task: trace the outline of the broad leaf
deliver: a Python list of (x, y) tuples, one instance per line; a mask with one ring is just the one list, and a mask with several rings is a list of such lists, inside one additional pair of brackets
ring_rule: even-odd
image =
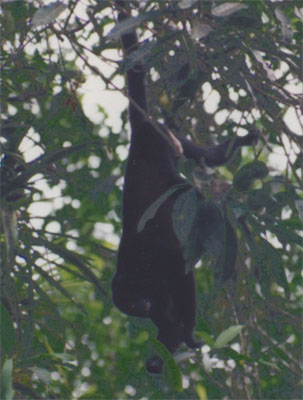
[(138, 232), (141, 232), (144, 228), (147, 222), (155, 216), (160, 206), (174, 193), (179, 189), (183, 188), (186, 184), (179, 184), (174, 186), (169, 189), (155, 201), (151, 204), (143, 214), (138, 223), (138, 227), (137, 228)]
[(32, 26), (35, 28), (39, 26), (48, 24), (54, 21), (67, 7), (66, 5), (59, 1), (46, 6), (44, 6), (38, 10), (37, 10), (32, 19)]
[(283, 40), (288, 41), (292, 40), (294, 33), (293, 29), (291, 27), (290, 21), (288, 17), (283, 13), (281, 9), (277, 7), (275, 10), (275, 13), (277, 18), (280, 22), (282, 27), (282, 34)]
[(198, 395), (199, 399), (200, 400), (206, 400), (208, 399), (207, 392), (206, 388), (201, 384), (199, 383), (200, 384), (196, 385), (195, 389)]
[(234, 178), (233, 183), (234, 187), (239, 191), (246, 191), (250, 186), (257, 179), (263, 179), (268, 175), (269, 171), (266, 165), (262, 162), (257, 160), (249, 163), (243, 166), (237, 173)]
[(285, 291), (287, 298), (289, 298), (290, 294), (289, 288), (284, 267), (283, 266), (283, 262), (281, 257), (277, 249), (276, 249), (269, 243), (265, 240), (262, 240), (262, 250), (266, 258), (266, 265), (268, 273), (272, 277), (274, 281), (278, 283)]
[(152, 346), (159, 355), (164, 361), (164, 374), (165, 380), (168, 385), (172, 387), (179, 392), (183, 391), (182, 382), (182, 376), (180, 370), (171, 354), (162, 343), (154, 338), (150, 339)]
[(10, 181), (5, 187), (7, 192), (14, 189), (19, 186), (25, 186), (28, 180), (33, 176), (38, 173), (43, 172), (48, 165), (56, 162), (70, 155), (84, 150), (88, 148), (97, 144), (102, 145), (102, 140), (95, 140), (88, 142), (79, 144), (74, 146), (70, 146), (66, 148), (56, 151), (52, 153), (50, 152), (34, 160), (26, 170), (19, 175), (15, 178)]
[(173, 211), (173, 224), (174, 230), (181, 244), (186, 243), (192, 230), (195, 221), (197, 216), (198, 206), (198, 201), (196, 191), (196, 189), (192, 188), (179, 195), (174, 204)]
[(211, 10), (212, 14), (213, 15), (217, 17), (225, 17), (230, 15), (242, 9), (247, 8), (247, 6), (246, 5), (234, 2), (227, 2), (225, 3), (220, 5), (216, 7), (215, 7)]
[(303, 219), (303, 200), (295, 200), (295, 206), (299, 215), (300, 220), (302, 221)]
[(15, 247), (17, 244), (18, 240), (17, 217), (16, 211), (12, 209), (8, 208), (3, 208), (1, 211), (2, 217), (3, 227), (5, 235), (5, 239), (7, 256), (8, 265), (12, 268), (14, 263), (15, 253)]
[(127, 58), (123, 64), (123, 69), (129, 70), (130, 69), (136, 65), (136, 64), (150, 56), (150, 55), (153, 50), (157, 45), (157, 41), (148, 41), (140, 46), (137, 50), (133, 51)]
[(108, 297), (108, 294), (102, 286), (99, 279), (97, 277), (87, 265), (82, 261), (80, 256), (73, 252), (66, 249), (65, 248), (54, 243), (46, 240), (41, 237), (37, 239), (36, 238), (32, 238), (34, 244), (44, 246), (60, 256), (67, 261), (74, 265), (80, 270), (87, 280), (93, 282), (100, 291), (105, 297)]
[(244, 326), (242, 325), (235, 325), (237, 326), (232, 326), (225, 330), (219, 335), (214, 344), (214, 348), (218, 348), (218, 349), (222, 348), (230, 342), (237, 336), (239, 335), (242, 330)]
[(252, 50), (252, 52), (254, 55), (256, 59), (262, 66), (266, 73), (269, 80), (271, 81), (275, 81), (276, 79), (275, 73), (274, 72), (263, 59), (262, 53), (261, 52), (256, 50)]
[(11, 356), (14, 350), (15, 342), (15, 331), (12, 320), (6, 308), (1, 304), (0, 307), (1, 324), (0, 325), (1, 348), (4, 356)]
[(178, 3), (178, 7), (181, 9), (186, 9), (191, 7), (196, 1), (197, 0), (179, 0)]
[(9, 359), (4, 362), (2, 370), (1, 379), (2, 386), (1, 389), (1, 398), (4, 400), (13, 400), (14, 396), (14, 393), (12, 383), (13, 362), (13, 359)]
[(210, 32), (212, 31), (212, 27), (211, 26), (196, 19), (197, 20), (194, 20), (191, 34), (194, 39), (197, 40), (207, 37)]
[(116, 25), (109, 33), (106, 38), (110, 40), (114, 40), (118, 39), (121, 35), (131, 32), (133, 30), (143, 22), (147, 21), (148, 20), (152, 20), (162, 14), (162, 11), (153, 11), (134, 17), (129, 17), (124, 20)]
[(61, 294), (67, 298), (79, 308), (82, 312), (86, 314), (87, 312), (83, 305), (78, 302), (61, 284), (50, 275), (37, 265), (34, 265), (35, 270), (47, 281), (48, 281), (50, 285), (58, 290)]
[(195, 332), (198, 337), (202, 339), (205, 343), (211, 347), (213, 347), (215, 342), (213, 338), (206, 332), (202, 331), (197, 331)]

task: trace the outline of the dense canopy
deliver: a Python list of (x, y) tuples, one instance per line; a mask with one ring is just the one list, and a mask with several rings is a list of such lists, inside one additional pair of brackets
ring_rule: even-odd
[[(49, 2), (4, 1), (1, 5), (2, 40), (1, 45), (1, 255), (1, 362), (3, 399), (129, 399), (298, 399), (301, 391), (302, 286), (301, 267), (303, 199), (301, 190), (302, 138), (302, 57), (303, 10), (301, 1), (282, 1), (248, 0), (229, 2), (182, 0), (128, 1), (133, 17), (118, 25), (115, 1), (78, 0)], [(242, 150), (229, 165), (215, 169), (204, 168), (182, 159), (179, 171), (227, 212), (239, 239), (236, 280), (223, 285), (213, 255), (203, 257), (196, 267), (198, 302), (197, 334), (205, 343), (200, 351), (190, 352), (184, 346), (174, 358), (154, 339), (154, 327), (145, 320), (130, 319), (113, 307), (110, 290), (121, 229), (121, 201), (123, 178), (129, 140), (126, 93), (123, 75), (138, 60), (144, 61), (148, 75), (150, 116), (203, 146), (219, 143), (226, 138), (245, 134), (252, 126), (260, 131), (259, 143), (251, 149)], [(141, 46), (126, 60), (121, 59), (119, 35), (133, 28), (138, 30)], [(147, 374), (144, 367), (145, 359), (153, 351), (159, 353), (165, 362), (164, 374), (156, 377)]]

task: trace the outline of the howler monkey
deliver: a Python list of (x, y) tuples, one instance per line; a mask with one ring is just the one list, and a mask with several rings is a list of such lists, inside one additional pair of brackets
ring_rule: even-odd
[[(195, 224), (200, 226), (199, 235), (192, 234), (189, 238), (193, 241), (196, 263), (205, 249), (205, 243), (215, 236), (224, 241), (221, 227), (224, 222), (218, 209), (211, 203), (206, 201), (201, 193), (180, 176), (177, 170), (178, 154), (171, 141), (172, 135), (159, 132), (154, 123), (149, 120), (144, 79), (144, 67), (140, 62), (127, 70), (127, 80), (129, 99), (129, 116), (131, 128), (130, 150), (126, 168), (123, 195), (123, 229), (118, 254), (116, 273), (112, 282), (113, 300), (118, 309), (129, 315), (137, 317), (150, 318), (158, 329), (158, 340), (162, 342), (170, 352), (174, 353), (183, 341), (191, 348), (199, 347), (193, 336), (196, 319), (196, 304), (195, 281), (193, 269), (186, 266), (186, 250), (175, 232), (173, 220), (173, 209), (180, 196), (190, 190), (194, 191), (201, 204), (195, 218)], [(226, 163), (238, 147), (252, 144), (256, 134), (251, 133), (244, 137), (229, 138), (221, 144), (208, 149), (203, 148), (182, 137), (175, 139), (181, 143), (184, 156), (192, 159), (199, 163), (203, 160), (206, 165), (214, 166)], [(122, 42), (127, 58), (138, 46), (136, 32), (122, 34)], [(164, 194), (168, 194), (154, 214), (139, 230), (140, 221), (147, 209)], [(162, 360), (155, 356), (147, 360), (146, 365), (149, 372), (160, 373), (162, 368)], [(116, 1), (119, 11), (119, 22), (127, 18), (126, 1)], [(236, 249), (236, 236), (229, 223), (229, 245)], [(236, 256), (235, 250), (234, 255), (230, 257), (227, 275), (232, 271)]]

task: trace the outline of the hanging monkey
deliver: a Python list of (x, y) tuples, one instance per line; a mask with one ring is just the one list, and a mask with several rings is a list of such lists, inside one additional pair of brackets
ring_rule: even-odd
[[(116, 273), (112, 282), (112, 294), (115, 305), (124, 313), (134, 317), (150, 318), (158, 329), (158, 339), (173, 354), (183, 342), (192, 349), (201, 345), (196, 341), (193, 334), (196, 321), (196, 293), (193, 267), (205, 250), (206, 244), (214, 239), (218, 242), (224, 241), (222, 225), (228, 226), (227, 245), (234, 249), (233, 254), (224, 266), (227, 279), (234, 270), (237, 246), (236, 235), (229, 222), (224, 221), (217, 207), (206, 200), (202, 193), (179, 175), (177, 168), (178, 158), (181, 153), (199, 164), (203, 161), (208, 166), (218, 166), (228, 162), (239, 147), (251, 145), (257, 136), (253, 131), (246, 136), (229, 139), (216, 146), (209, 148), (204, 148), (183, 137), (177, 137), (164, 127), (158, 127), (148, 116), (144, 65), (139, 61), (127, 71), (127, 81), (129, 102), (129, 117), (131, 129), (130, 149), (126, 168), (123, 192), (122, 235), (119, 248)], [(186, 242), (182, 243), (174, 228), (174, 211), (181, 197), (190, 191), (195, 194), (199, 205), (191, 231)], [(123, 33), (121, 37), (126, 59), (139, 46), (136, 31)], [(159, 356), (153, 356), (146, 361), (147, 370), (152, 373), (161, 373), (163, 362)], [(142, 225), (142, 218), (147, 209), (164, 195), (164, 199), (156, 210), (155, 214)], [(126, 1), (115, 1), (119, 12), (119, 23), (128, 18)], [(188, 269), (186, 255), (189, 242), (194, 254), (191, 261), (192, 266)]]

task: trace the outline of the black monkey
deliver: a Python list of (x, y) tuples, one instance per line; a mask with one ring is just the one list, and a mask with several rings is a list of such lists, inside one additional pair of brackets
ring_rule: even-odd
[[(175, 148), (147, 117), (148, 109), (144, 81), (144, 67), (140, 62), (127, 71), (127, 82), (130, 101), (129, 108), (129, 116), (131, 128), (131, 140), (128, 160), (126, 168), (123, 195), (123, 230), (119, 248), (116, 273), (112, 282), (113, 302), (123, 312), (132, 316), (150, 318), (158, 329), (158, 338), (171, 353), (175, 352), (183, 341), (192, 348), (199, 346), (193, 336), (196, 319), (196, 299), (194, 271), (185, 267), (184, 244), (181, 244), (174, 230), (172, 217), (174, 205), (179, 197), (188, 190), (195, 190), (202, 204), (196, 217), (196, 223), (203, 227), (198, 236), (193, 233), (192, 238), (195, 242), (195, 250), (198, 259), (203, 252), (205, 242), (217, 234), (224, 222), (218, 209), (213, 205), (203, 201), (203, 195), (177, 173), (177, 163), (178, 155)], [(232, 140), (228, 139), (220, 145), (205, 149), (182, 137), (174, 140), (182, 145), (184, 155), (200, 164), (202, 159), (208, 167), (227, 163), (238, 147), (252, 144), (256, 134), (251, 133), (244, 137), (237, 137)], [(171, 188), (176, 188), (159, 207), (154, 217), (145, 223), (144, 229), (139, 232), (138, 225), (148, 207)], [(137, 34), (133, 31), (122, 35), (122, 43), (127, 56), (138, 47)], [(156, 374), (162, 371), (162, 360), (156, 356), (147, 360), (147, 370)], [(119, 22), (128, 17), (125, 8), (127, 1), (116, 1), (119, 11)], [(229, 244), (236, 249), (236, 236), (229, 223)], [(236, 256), (236, 251), (226, 268), (232, 272)], [(141, 110), (136, 105), (140, 106)]]

